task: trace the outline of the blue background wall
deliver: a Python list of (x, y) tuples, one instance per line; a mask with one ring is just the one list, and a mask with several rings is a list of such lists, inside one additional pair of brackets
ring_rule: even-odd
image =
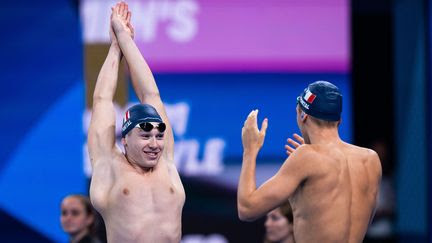
[[(86, 192), (86, 180), (82, 171), (82, 113), (84, 105), (84, 95), (82, 63), (82, 48), (79, 23), (77, 13), (72, 1), (15, 1), (3, 2), (0, 11), (0, 21), (5, 24), (2, 28), (1, 49), (2, 57), (0, 61), (1, 73), (0, 94), (0, 125), (2, 129), (0, 155), (0, 204), (2, 225), (0, 233), (8, 243), (8, 235), (13, 236), (15, 242), (25, 242), (28, 237), (33, 237), (31, 241), (45, 240), (32, 234), (32, 229), (51, 239), (66, 240), (59, 224), (59, 204), (63, 196), (70, 193)], [(29, 229), (23, 231), (23, 227)]]

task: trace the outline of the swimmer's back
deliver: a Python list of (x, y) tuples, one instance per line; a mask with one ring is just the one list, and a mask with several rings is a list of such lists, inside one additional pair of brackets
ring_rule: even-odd
[(309, 177), (302, 182), (290, 199), (294, 212), (294, 231), (296, 242), (362, 242), (375, 206), (378, 186), (381, 175), (381, 166), (377, 155), (374, 151), (338, 141), (334, 143), (307, 145), (303, 145), (302, 153), (309, 153), (307, 163), (312, 164), (313, 171)]

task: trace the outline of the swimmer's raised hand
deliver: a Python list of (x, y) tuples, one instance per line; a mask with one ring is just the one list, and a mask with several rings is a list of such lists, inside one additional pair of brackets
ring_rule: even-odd
[(127, 2), (126, 4), (124, 1), (117, 3), (114, 7), (110, 8), (112, 9), (111, 20), (111, 26), (113, 33), (111, 33), (117, 35), (122, 32), (126, 32), (133, 40), (134, 36), (134, 29), (130, 21), (132, 13), (131, 12), (128, 8)]
[(268, 122), (267, 118), (264, 119), (262, 123), (261, 130), (258, 129), (257, 120), (258, 110), (253, 110), (248, 116), (246, 120), (242, 129), (242, 141), (244, 150), (251, 150), (256, 152), (262, 147), (266, 133)]

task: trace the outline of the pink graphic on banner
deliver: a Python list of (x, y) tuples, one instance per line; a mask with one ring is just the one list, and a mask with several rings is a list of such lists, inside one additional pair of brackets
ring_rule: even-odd
[[(128, 2), (133, 12), (132, 22), (136, 30), (136, 40), (140, 49), (154, 71), (165, 72), (250, 71), (339, 72), (346, 72), (350, 71), (349, 0), (129, 0)], [(101, 9), (109, 8), (103, 0), (85, 0), (82, 5), (84, 18), (92, 20), (95, 24), (85, 28), (86, 41), (100, 41), (95, 33), (101, 29), (96, 21), (105, 21), (106, 17), (92, 15), (96, 12), (101, 13)], [(103, 30), (106, 37), (109, 31)]]

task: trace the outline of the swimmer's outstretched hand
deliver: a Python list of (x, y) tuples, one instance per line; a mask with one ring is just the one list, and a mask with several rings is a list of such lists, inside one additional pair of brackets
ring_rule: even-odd
[(111, 20), (111, 26), (113, 33), (109, 33), (111, 34), (115, 34), (115, 36), (118, 36), (118, 34), (124, 31), (125, 32), (133, 39), (134, 37), (134, 29), (130, 21), (132, 13), (131, 12), (128, 8), (128, 4), (122, 1), (118, 2), (115, 6), (110, 9), (112, 9)]
[(266, 132), (268, 125), (268, 120), (269, 119), (265, 118), (262, 123), (261, 130), (258, 130), (257, 120), (258, 110), (253, 110), (248, 116), (246, 120), (242, 129), (242, 141), (244, 150), (251, 150), (257, 152), (262, 147), (266, 133)]
[(304, 140), (303, 137), (302, 137), (296, 133), (294, 133), (293, 136), (294, 139), (288, 138), (287, 141), (288, 144), (285, 145), (286, 152), (288, 156), (292, 154), (300, 145), (304, 144)]

